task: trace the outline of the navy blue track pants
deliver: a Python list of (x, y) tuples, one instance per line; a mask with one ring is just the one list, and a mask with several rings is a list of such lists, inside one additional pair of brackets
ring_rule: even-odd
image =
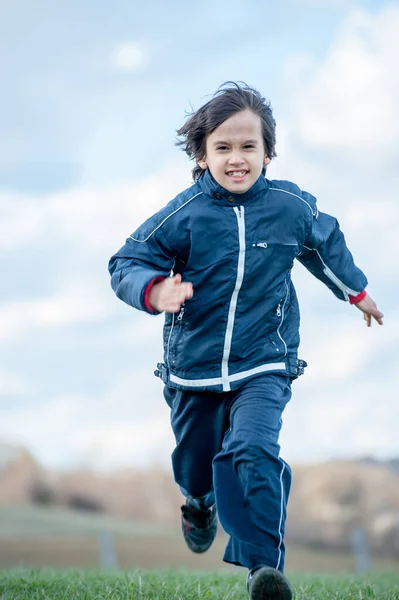
[(291, 396), (290, 378), (274, 374), (266, 374), (250, 380), (238, 390), (222, 393), (184, 391), (165, 387), (164, 394), (171, 411), (171, 423), (176, 439), (176, 447), (172, 455), (172, 462), (175, 479), (186, 497), (200, 499), (202, 506), (210, 506), (216, 501), (219, 519), (223, 528), (230, 537), (224, 556), (224, 561), (250, 568), (265, 565), (284, 571), (284, 535), (287, 503), (291, 482), (291, 468), (280, 458), (278, 440), (282, 423), (281, 415)]

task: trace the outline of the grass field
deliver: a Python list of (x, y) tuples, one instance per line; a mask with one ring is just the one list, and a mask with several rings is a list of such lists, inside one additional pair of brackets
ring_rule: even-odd
[[(151, 600), (244, 600), (248, 598), (245, 586), (245, 573), (197, 573), (181, 571), (162, 571), (108, 572), (91, 570), (87, 571), (23, 570), (0, 571), (0, 600)], [(387, 574), (370, 575), (366, 577), (293, 575), (291, 579), (295, 590), (295, 600), (399, 600), (399, 575)]]
[[(183, 541), (178, 522), (175, 528), (165, 529), (143, 523), (97, 515), (78, 514), (58, 509), (51, 510), (37, 507), (0, 507), (0, 596), (0, 600), (202, 600), (248, 600), (245, 585), (246, 571), (221, 562), (226, 539), (222, 531), (211, 549), (203, 555), (195, 555), (188, 550)], [(288, 546), (286, 568), (296, 591), (295, 600), (399, 600), (399, 573), (398, 560), (373, 557), (373, 573), (364, 578), (341, 574), (354, 571), (353, 557), (347, 554), (318, 551)], [(98, 569), (100, 563), (99, 541), (101, 533), (107, 533), (113, 541), (119, 570)]]

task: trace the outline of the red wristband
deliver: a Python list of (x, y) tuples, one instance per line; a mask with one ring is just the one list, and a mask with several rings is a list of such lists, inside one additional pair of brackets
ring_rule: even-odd
[(366, 290), (364, 290), (356, 296), (349, 296), (349, 302), (354, 305), (359, 303), (360, 301), (364, 299), (367, 294)]
[(154, 307), (150, 304), (149, 299), (149, 295), (150, 291), (154, 284), (164, 280), (165, 278), (161, 276), (158, 276), (153, 279), (147, 286), (144, 293), (144, 304), (146, 309), (150, 312), (155, 313), (157, 312)]

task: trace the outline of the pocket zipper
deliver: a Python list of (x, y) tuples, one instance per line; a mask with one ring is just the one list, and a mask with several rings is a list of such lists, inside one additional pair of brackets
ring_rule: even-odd
[(280, 242), (271, 242), (267, 243), (266, 241), (261, 241), (263, 242), (253, 243), (252, 246), (254, 247), (258, 247), (266, 249), (270, 243), (272, 245), (291, 246), (298, 246), (298, 243)]
[(178, 315), (177, 318), (178, 321), (182, 321), (184, 314), (184, 310), (185, 312), (184, 306), (182, 306)]

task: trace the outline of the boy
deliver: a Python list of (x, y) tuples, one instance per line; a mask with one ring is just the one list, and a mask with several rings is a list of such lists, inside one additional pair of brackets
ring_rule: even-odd
[(192, 115), (178, 132), (179, 143), (194, 162), (193, 184), (137, 229), (110, 262), (111, 284), (118, 297), (133, 307), (154, 315), (165, 312), (164, 341), (164, 361), (155, 372), (165, 383), (164, 394), (171, 411), (171, 422), (177, 443), (172, 458), (175, 479), (187, 499), (182, 509), (182, 531), (189, 549), (199, 553), (208, 550), (216, 534), (216, 505), (220, 522), (230, 537), (223, 560), (249, 568), (247, 586), (251, 600), (291, 600), (292, 586), (284, 575), (284, 534), (287, 502), (291, 483), (291, 468), (280, 458), (278, 442), (282, 413), (291, 396), (291, 383), (307, 365), (296, 357), (299, 341), (299, 309), (290, 274), (296, 257), (339, 298), (357, 305), (370, 327), (372, 317), (381, 325), (383, 316), (365, 290), (367, 278), (355, 265), (335, 218), (318, 212), (315, 198), (288, 181), (270, 181), (265, 178), (266, 167), (275, 155), (275, 123), (270, 106), (255, 89), (231, 82), (221, 87), (210, 101)]

